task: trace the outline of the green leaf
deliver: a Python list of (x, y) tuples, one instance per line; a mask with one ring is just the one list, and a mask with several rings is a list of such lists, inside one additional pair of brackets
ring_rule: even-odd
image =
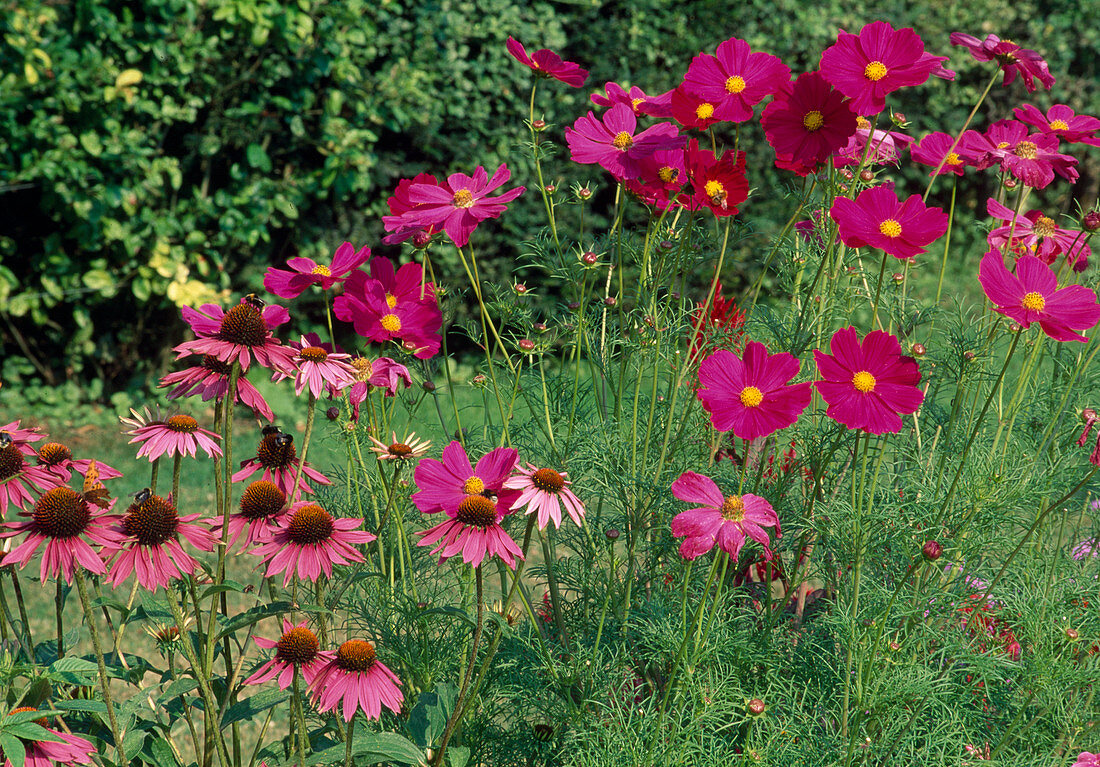
[(235, 581), (227, 579), (220, 584), (211, 585), (204, 590), (200, 596), (200, 601), (204, 601), (209, 597), (215, 594), (226, 592), (244, 593), (246, 589), (245, 585)]
[(0, 730), (0, 747), (6, 759), (11, 763), (12, 767), (24, 767), (26, 753), (24, 743), (14, 736)]
[(47, 678), (71, 684), (85, 686), (93, 683), (98, 673), (98, 667), (95, 663), (74, 657), (67, 657), (56, 661), (47, 668), (46, 673)]
[(454, 704), (456, 689), (452, 683), (439, 684), (431, 691), (423, 693), (419, 696), (417, 703), (409, 715), (408, 728), (418, 745), (425, 748), (435, 745), (442, 735)]
[(270, 158), (260, 144), (253, 143), (248, 145), (246, 152), (246, 156), (249, 163), (252, 167), (265, 173), (271, 172), (273, 167)]
[(280, 690), (271, 689), (260, 692), (230, 707), (226, 712), (221, 724), (223, 729), (236, 722), (252, 718), (257, 714), (282, 703), (290, 698), (290, 692)]
[(8, 734), (30, 741), (60, 742), (64, 742), (63, 739), (40, 725), (33, 722), (21, 722), (23, 723), (5, 724), (3, 731)]
[(381, 733), (363, 733), (361, 737), (357, 734), (353, 748), (357, 763), (374, 764), (380, 762), (391, 762), (395, 761), (403, 764), (426, 765), (424, 752), (409, 740), (395, 733), (387, 732)]
[(102, 269), (93, 269), (83, 274), (82, 280), (87, 287), (105, 294), (113, 293), (117, 289), (115, 280), (112, 274)]
[(80, 139), (80, 143), (87, 152), (94, 157), (100, 156), (103, 151), (103, 147), (98, 135), (93, 132), (89, 131), (81, 134)]
[(151, 741), (149, 748), (152, 757), (157, 767), (177, 767), (178, 763), (172, 750), (168, 743), (163, 739), (156, 739)]
[(106, 704), (98, 700), (86, 700), (74, 699), (76, 700), (59, 701), (54, 704), (57, 709), (64, 711), (70, 711), (105, 714), (107, 710)]
[(470, 756), (470, 748), (461, 746), (451, 746), (447, 752), (447, 760), (452, 767), (465, 767), (469, 760)]
[(279, 601), (264, 605), (257, 606), (235, 616), (227, 621), (222, 625), (217, 638), (220, 639), (229, 634), (233, 633), (239, 629), (253, 624), (265, 618), (281, 614), (290, 610), (294, 606), (288, 601)]

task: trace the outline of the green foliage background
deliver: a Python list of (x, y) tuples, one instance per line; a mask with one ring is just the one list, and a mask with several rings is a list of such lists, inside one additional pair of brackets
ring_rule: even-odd
[[(930, 51), (950, 55), (957, 82), (933, 81), (888, 105), (909, 115), (912, 133), (958, 129), (991, 72), (948, 43), (949, 32), (996, 33), (1043, 52), (1058, 80), (1054, 91), (1027, 98), (1021, 84), (994, 91), (976, 122), (980, 128), (1024, 102), (1070, 104), (1080, 112), (1100, 114), (1096, 56), (1100, 43), (1096, 0), (997, 0), (968, 4), (948, 2), (830, 2), (809, 6), (795, 0), (746, 0), (735, 7), (710, 1), (520, 2), (513, 0), (354, 0), (326, 3), (309, 0), (149, 0), (142, 2), (6, 0), (0, 20), (0, 373), (7, 384), (94, 382), (98, 392), (140, 386), (167, 361), (168, 344), (184, 337), (177, 308), (258, 289), (263, 269), (297, 254), (326, 258), (342, 240), (379, 245), (386, 198), (399, 179), (423, 171), (439, 174), (507, 161), (519, 183), (531, 184), (523, 146), (530, 75), (504, 51), (509, 34), (533, 48), (550, 47), (592, 69), (589, 87), (575, 91), (555, 83), (541, 88), (540, 105), (562, 122), (584, 113), (588, 94), (610, 79), (658, 93), (676, 85), (692, 56), (732, 35), (779, 56), (797, 73), (812, 68), (840, 26), (851, 31), (876, 18), (918, 29)], [(509, 269), (541, 222), (541, 201), (529, 193), (478, 243), (491, 275)], [(749, 147), (751, 182), (759, 192), (744, 209), (758, 229), (774, 227), (788, 215), (774, 190), (792, 182), (778, 174), (755, 124)], [(1083, 160), (1076, 202), (1090, 205), (1097, 197), (1096, 151)], [(558, 156), (549, 173), (563, 183), (601, 177)], [(972, 209), (985, 199), (980, 189), (959, 203)], [(919, 169), (898, 173), (920, 184)]]

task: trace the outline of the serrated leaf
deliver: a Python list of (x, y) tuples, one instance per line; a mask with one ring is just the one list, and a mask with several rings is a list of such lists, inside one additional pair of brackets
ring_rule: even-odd
[(252, 718), (257, 714), (282, 703), (290, 698), (290, 692), (272, 689), (262, 691), (230, 707), (226, 712), (221, 724), (223, 729), (236, 722)]

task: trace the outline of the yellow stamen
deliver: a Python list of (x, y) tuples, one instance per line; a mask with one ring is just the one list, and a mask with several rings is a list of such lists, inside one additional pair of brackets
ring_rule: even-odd
[(311, 270), (311, 274), (318, 275), (326, 277), (331, 276), (331, 272), (328, 266), (322, 265), (317, 265)]
[(381, 318), (380, 323), (385, 330), (390, 333), (396, 333), (400, 331), (402, 327), (402, 324), (399, 318), (393, 314), (386, 314)]
[(746, 386), (740, 393), (739, 398), (742, 405), (752, 408), (760, 405), (764, 399), (763, 394), (757, 387), (751, 386)]
[(725, 83), (725, 90), (731, 94), (737, 94), (743, 92), (747, 86), (744, 79), (740, 75), (735, 75), (728, 78)]
[(624, 151), (632, 146), (634, 142), (632, 137), (627, 131), (621, 131), (614, 137), (611, 143), (617, 149)]
[(476, 476), (472, 476), (463, 483), (463, 492), (468, 495), (477, 495), (483, 493), (485, 490), (485, 485), (482, 479)]
[(809, 131), (813, 132), (822, 128), (824, 124), (822, 113), (817, 110), (811, 110), (804, 115), (802, 122), (804, 127)]
[(712, 104), (704, 102), (697, 106), (695, 112), (698, 119), (703, 120), (711, 118), (714, 112), (714, 108)]
[(453, 196), (453, 203), (455, 207), (464, 208), (472, 207), (474, 203), (473, 194), (467, 189), (458, 189)]
[(946, 165), (958, 165), (962, 164), (962, 160), (958, 154), (954, 152), (950, 152), (947, 156), (945, 162)]
[(899, 237), (901, 235), (902, 231), (901, 225), (895, 219), (886, 219), (880, 223), (879, 228), (880, 233), (888, 237), (893, 238)]
[(852, 383), (857, 390), (864, 393), (872, 392), (876, 386), (876, 381), (873, 375), (866, 371), (859, 371), (853, 376)]
[(1059, 119), (1060, 120), (1054, 120), (1050, 122), (1050, 128), (1053, 130), (1068, 130), (1069, 127), (1067, 122)]
[(885, 65), (880, 61), (872, 61), (866, 66), (864, 74), (867, 79), (873, 81), (878, 81), (882, 79), (887, 75), (888, 71)]
[(736, 522), (740, 522), (744, 520), (745, 516), (745, 509), (742, 497), (737, 495), (732, 495), (725, 498), (720, 510), (724, 520)]
[(395, 308), (398, 302), (397, 298), (391, 293), (386, 293), (385, 299), (388, 307), (391, 309)]
[(1028, 292), (1023, 298), (1021, 302), (1022, 307), (1026, 310), (1035, 311), (1042, 311), (1045, 307), (1045, 298), (1040, 292)]

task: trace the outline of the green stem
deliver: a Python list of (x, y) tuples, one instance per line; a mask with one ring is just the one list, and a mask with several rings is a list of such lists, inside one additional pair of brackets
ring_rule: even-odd
[(94, 613), (91, 607), (87, 588), (82, 569), (78, 566), (74, 572), (76, 582), (87, 625), (91, 636), (99, 673), (100, 686), (106, 708), (117, 755), (117, 765), (127, 765), (122, 735), (117, 722), (99, 635)]
[(455, 703), (454, 709), (449, 717), (437, 752), (433, 760), (433, 766), (438, 767), (443, 766), (446, 749), (452, 734), (464, 710), (464, 700), (472, 677), (483, 627), (484, 607), (482, 574), (481, 567), (475, 568), (477, 606), (475, 630), (471, 644), (470, 657), (464, 676), (462, 685)]
[(974, 106), (950, 147), (934, 171), (921, 200), (926, 203), (940, 172), (946, 163), (949, 155), (955, 150), (968, 127), (993, 86), (1001, 75), (1001, 71), (999, 67), (994, 70), (993, 75), (979, 99)]
[(299, 762), (299, 767), (305, 767), (305, 760), (306, 742), (308, 738), (301, 699), (300, 684), (300, 673), (298, 665), (294, 664), (294, 671), (292, 688), (292, 715), (294, 716), (298, 732), (297, 747)]

